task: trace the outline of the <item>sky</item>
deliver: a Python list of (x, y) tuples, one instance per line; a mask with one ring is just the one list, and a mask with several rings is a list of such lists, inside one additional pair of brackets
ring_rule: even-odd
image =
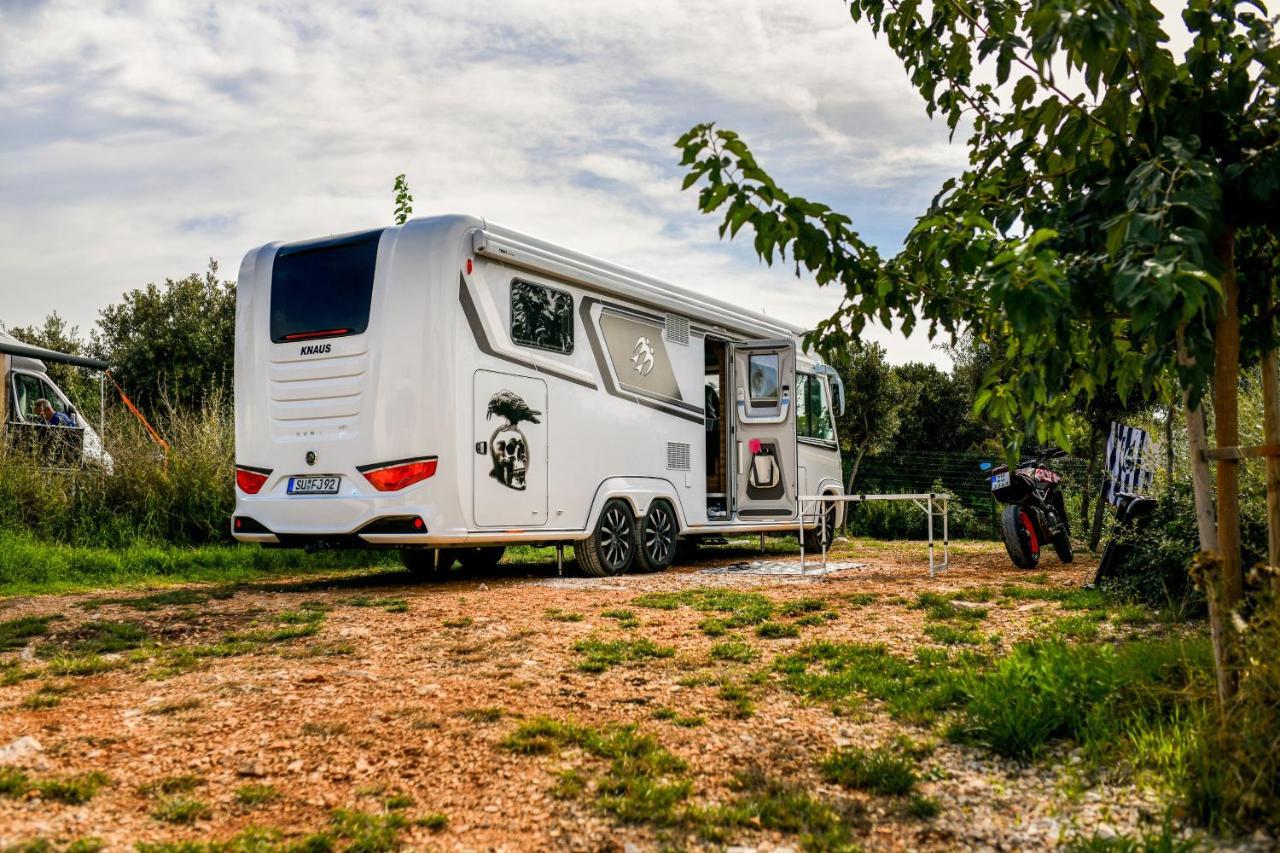
[[(513, 0), (502, 3), (231, 0), (206, 4), (181, 0), (0, 0), (0, 321), (9, 326), (37, 323), (54, 310), (87, 333), (101, 309), (134, 288), (200, 271), (214, 258), (224, 278), (235, 278), (242, 255), (255, 246), (391, 224), (394, 176), (405, 172), (415, 198), (414, 215), (469, 213), (796, 323), (811, 326), (837, 308), (841, 294), (783, 266), (762, 266), (746, 241), (720, 241), (717, 218), (698, 214), (695, 190), (683, 192), (675, 140), (696, 122), (711, 121), (739, 132), (781, 186), (849, 213), (865, 238), (891, 254), (944, 179), (964, 169), (964, 145), (950, 143), (944, 122), (930, 120), (893, 53), (836, 0)], [(881, 328), (866, 336), (884, 343), (891, 361), (950, 362), (920, 331), (908, 338)]]

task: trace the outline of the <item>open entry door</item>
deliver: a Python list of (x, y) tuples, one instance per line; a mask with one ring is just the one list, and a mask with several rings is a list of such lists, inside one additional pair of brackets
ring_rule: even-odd
[(797, 452), (794, 397), (795, 341), (781, 339), (733, 344), (733, 415), (736, 427), (734, 453), (735, 464), (734, 511), (738, 519), (794, 518), (797, 507)]

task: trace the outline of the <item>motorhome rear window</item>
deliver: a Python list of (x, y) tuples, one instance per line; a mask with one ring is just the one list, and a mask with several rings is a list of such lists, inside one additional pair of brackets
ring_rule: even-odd
[(343, 237), (283, 246), (277, 251), (273, 265), (270, 307), (270, 333), (273, 343), (284, 343), (361, 334), (366, 331), (368, 325), (378, 243), (382, 229)]

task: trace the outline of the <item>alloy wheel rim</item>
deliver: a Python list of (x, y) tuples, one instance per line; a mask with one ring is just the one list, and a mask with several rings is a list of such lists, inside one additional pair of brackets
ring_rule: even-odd
[(646, 554), (652, 562), (660, 565), (664, 563), (671, 552), (673, 547), (672, 524), (671, 519), (665, 508), (656, 507), (650, 511), (648, 522), (645, 526), (645, 542)]
[(616, 569), (625, 565), (630, 553), (631, 544), (629, 535), (629, 526), (623, 512), (615, 506), (606, 512), (600, 530), (600, 542), (601, 550), (610, 568)]

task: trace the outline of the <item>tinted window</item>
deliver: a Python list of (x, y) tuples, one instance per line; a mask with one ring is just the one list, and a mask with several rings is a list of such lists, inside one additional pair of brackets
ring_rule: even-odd
[(797, 434), (802, 437), (834, 442), (834, 429), (831, 418), (831, 412), (824, 384), (820, 378), (811, 374), (797, 373), (798, 392), (797, 397)]
[(382, 231), (378, 230), (345, 237), (283, 246), (277, 251), (272, 272), (271, 312), (270, 330), (272, 341), (278, 343), (361, 334), (367, 330), (378, 243)]
[(572, 296), (568, 293), (540, 285), (514, 279), (511, 284), (511, 336), (514, 343), (566, 354), (572, 353), (574, 344), (573, 305)]

